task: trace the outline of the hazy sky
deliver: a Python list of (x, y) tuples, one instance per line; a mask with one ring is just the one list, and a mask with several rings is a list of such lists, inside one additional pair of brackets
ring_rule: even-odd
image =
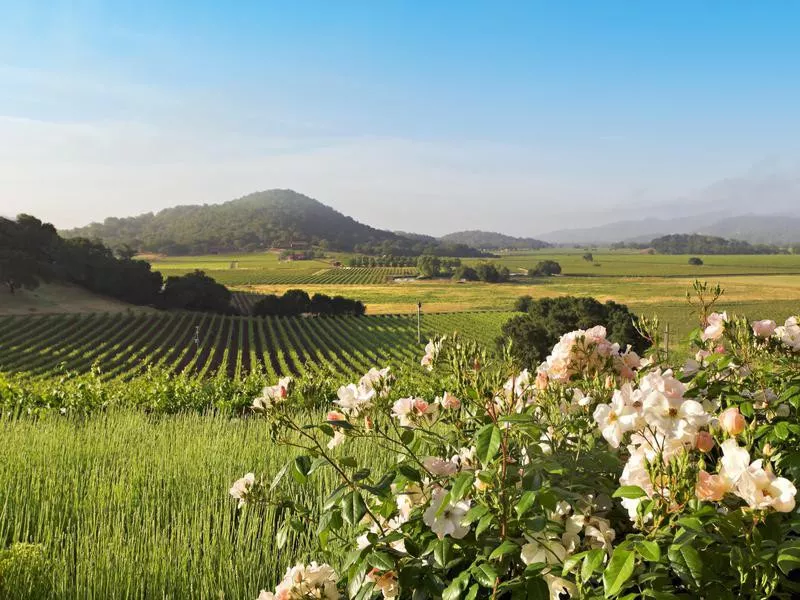
[(523, 235), (613, 218), (692, 194), (718, 181), (765, 169), (771, 174), (800, 165), (800, 2), (628, 2), (473, 2), (311, 1), (206, 2), (202, 1), (0, 0), (0, 214), (29, 212), (64, 228), (111, 216), (127, 216), (178, 204), (221, 202), (260, 189), (293, 187), (373, 226), (438, 234), (465, 228), (493, 229)]

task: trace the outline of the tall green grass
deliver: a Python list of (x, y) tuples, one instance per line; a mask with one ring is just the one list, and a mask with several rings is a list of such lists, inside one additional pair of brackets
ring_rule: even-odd
[[(187, 415), (153, 418), (131, 410), (96, 416), (83, 420), (51, 417), (42, 420), (10, 419), (0, 423), (0, 548), (19, 542), (42, 544), (48, 564), (48, 580), (33, 587), (20, 575), (0, 573), (0, 596), (12, 598), (106, 599), (115, 598), (223, 599), (255, 598), (260, 589), (273, 587), (293, 561), (308, 559), (314, 533), (291, 534), (285, 547), (279, 550), (274, 542), (281, 520), (272, 508), (246, 509), (238, 515), (228, 490), (232, 482), (250, 470), (272, 476), (293, 458), (295, 450), (270, 444), (266, 423), (258, 419), (235, 420), (205, 415)], [(283, 483), (296, 498), (308, 493), (318, 501), (333, 489), (333, 478), (323, 471), (315, 475), (316, 486), (299, 488), (287, 477)], [(382, 456), (355, 444), (347, 453), (374, 461)]]

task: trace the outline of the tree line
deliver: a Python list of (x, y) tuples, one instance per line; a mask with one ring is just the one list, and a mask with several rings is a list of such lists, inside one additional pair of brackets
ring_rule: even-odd
[(327, 295), (318, 293), (311, 297), (304, 290), (294, 289), (286, 291), (282, 296), (272, 294), (263, 296), (259, 301), (255, 303), (251, 311), (254, 316), (295, 316), (306, 314), (339, 316), (344, 315), (363, 316), (366, 311), (365, 305), (360, 301), (338, 296), (331, 297)]
[(231, 295), (228, 289), (200, 271), (180, 276), (163, 277), (160, 272), (152, 271), (149, 262), (134, 259), (132, 250), (125, 245), (114, 251), (98, 241), (80, 237), (65, 239), (61, 238), (53, 226), (29, 215), (21, 214), (14, 220), (0, 218), (0, 281), (12, 294), (21, 289), (35, 289), (42, 282), (58, 281), (75, 284), (92, 292), (108, 296), (136, 305), (147, 305), (165, 309), (170, 308), (228, 313), (235, 312), (230, 303)]
[(652, 249), (659, 253), (668, 255), (685, 254), (728, 255), (740, 254), (744, 255), (763, 254), (787, 254), (788, 250), (775, 245), (763, 244), (752, 244), (746, 241), (731, 239), (716, 236), (697, 234), (671, 234), (655, 238), (648, 243), (626, 242), (615, 243), (610, 246), (612, 250), (619, 249)]

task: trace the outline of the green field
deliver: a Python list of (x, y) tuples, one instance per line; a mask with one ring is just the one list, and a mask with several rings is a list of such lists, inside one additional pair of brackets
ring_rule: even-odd
[[(601, 249), (592, 252), (594, 261), (583, 260), (583, 250), (567, 249), (547, 249), (539, 251), (498, 253), (497, 258), (485, 259), (506, 266), (516, 275), (523, 275), (539, 261), (549, 259), (559, 262), (562, 268), (562, 275), (586, 277), (682, 277), (705, 278), (729, 275), (765, 275), (769, 274), (800, 275), (800, 255), (724, 255), (700, 256), (705, 263), (699, 267), (688, 264), (689, 255), (651, 255), (638, 251)], [(257, 254), (184, 257), (148, 257), (154, 268), (166, 275), (182, 274), (197, 269), (202, 269), (217, 280), (229, 286), (270, 285), (382, 284), (394, 278), (416, 274), (415, 268), (391, 267), (360, 268), (334, 267), (333, 262), (346, 263), (350, 255), (340, 253), (331, 255), (325, 259), (302, 261), (280, 261), (277, 253), (267, 252)], [(465, 264), (477, 265), (480, 259), (462, 259)]]
[[(284, 552), (274, 546), (277, 516), (272, 508), (238, 514), (228, 492), (231, 482), (252, 469), (271, 476), (296, 454), (291, 448), (265, 445), (268, 434), (265, 421), (189, 415), (153, 419), (136, 412), (125, 411), (81, 421), (62, 418), (35, 421), (28, 419), (0, 422), (3, 443), (0, 464), (0, 539), (5, 543), (28, 541), (43, 545), (47, 559), (45, 582), (34, 591), (23, 589), (13, 579), (5, 585), (0, 570), (0, 595), (4, 600), (57, 598), (63, 600), (151, 599), (253, 599), (262, 588), (273, 584), (295, 560), (308, 559), (314, 533), (302, 536), (290, 532)], [(288, 477), (285, 484), (292, 493), (324, 496), (332, 489), (331, 479), (322, 476), (314, 488), (294, 486)], [(375, 452), (353, 444), (349, 450), (363, 463), (367, 458), (377, 465)]]
[[(584, 250), (573, 250), (569, 251), (547, 249), (522, 253), (504, 253), (494, 261), (506, 266), (514, 273), (534, 267), (538, 261), (549, 259), (557, 261), (561, 266), (563, 275), (649, 277), (687, 276), (705, 278), (713, 276), (730, 275), (800, 274), (800, 255), (699, 255), (705, 264), (698, 266), (688, 264), (688, 259), (693, 255), (651, 255), (638, 251), (624, 250), (612, 251), (605, 249), (592, 251), (593, 261), (583, 260)], [(475, 259), (466, 259), (465, 263), (475, 263)]]

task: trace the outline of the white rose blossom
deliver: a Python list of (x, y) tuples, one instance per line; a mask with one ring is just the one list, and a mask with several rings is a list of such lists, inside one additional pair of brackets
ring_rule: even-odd
[(701, 336), (702, 341), (714, 341), (719, 339), (723, 335), (728, 319), (727, 313), (725, 312), (720, 313), (714, 312), (707, 316), (707, 324)]
[(447, 493), (445, 489), (439, 488), (434, 491), (430, 505), (423, 514), (423, 520), (441, 540), (448, 535), (456, 539), (463, 539), (469, 532), (469, 527), (462, 524), (464, 517), (470, 508), (470, 501), (462, 500), (454, 503), (450, 502), (440, 511), (446, 498)]
[(253, 472), (246, 474), (241, 478), (235, 481), (229, 491), (230, 496), (238, 500), (238, 508), (241, 508), (247, 504), (248, 497), (252, 487), (255, 483), (255, 476)]

